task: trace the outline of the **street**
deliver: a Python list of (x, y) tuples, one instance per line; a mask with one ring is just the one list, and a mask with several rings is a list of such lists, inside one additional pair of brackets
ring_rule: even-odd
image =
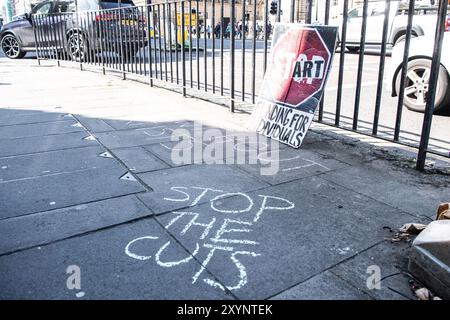
[[(196, 96), (206, 97), (217, 102), (217, 95), (223, 85), (224, 96), (229, 96), (230, 84), (230, 39), (224, 39), (223, 54), (223, 72), (221, 72), (221, 57), (220, 40), (215, 40), (214, 66), (213, 67), (212, 40), (206, 39), (206, 70), (205, 66), (205, 38), (198, 39), (199, 49), (197, 53), (197, 39), (193, 38), (191, 50), (185, 50), (186, 65), (185, 63), (187, 88), (199, 88), (201, 92), (192, 92)], [(379, 49), (375, 46), (368, 46), (364, 55), (363, 74), (361, 85), (361, 93), (359, 103), (359, 114), (358, 131), (371, 134), (374, 115), (378, 78), (379, 62)], [(252, 40), (246, 39), (245, 44), (246, 51), (242, 51), (243, 43), (241, 39), (235, 39), (235, 93), (237, 104), (249, 111), (248, 105), (252, 100), (253, 85), (252, 80), (253, 73)], [(340, 125), (345, 128), (352, 128), (354, 110), (359, 54), (346, 52), (344, 68)], [(159, 42), (157, 38), (152, 44), (151, 58), (153, 69), (157, 73), (152, 75), (166, 82), (177, 83), (181, 84), (182, 78), (182, 55), (171, 50), (164, 50), (164, 44), (160, 45), (163, 50), (159, 51)], [(388, 49), (385, 66), (379, 122), (378, 135), (384, 138), (393, 139), (397, 111), (398, 97), (391, 97), (391, 86), (392, 80), (387, 78), (391, 75), (390, 55), (390, 49)], [(447, 155), (450, 150), (450, 115), (434, 115), (432, 124), (429, 145), (430, 149)], [(336, 110), (340, 54), (338, 49), (333, 62), (328, 83), (326, 84), (324, 98), (324, 122), (334, 124)], [(400, 141), (412, 145), (419, 145), (423, 121), (423, 114), (409, 110), (403, 106), (400, 130)], [(264, 73), (264, 52), (265, 42), (257, 39), (256, 43), (255, 66), (255, 99), (257, 99)], [(132, 73), (143, 74), (148, 71), (144, 65), (148, 63), (148, 48), (144, 47), (130, 62), (124, 64), (125, 70)], [(113, 54), (105, 54), (105, 65), (120, 68), (120, 59)], [(215, 95), (211, 95), (213, 88), (213, 80), (215, 84)], [(96, 58), (99, 65), (101, 58), (98, 54)], [(209, 96), (205, 91), (205, 80)], [(270, 53), (270, 40), (267, 45)], [(242, 87), (245, 93), (243, 102)]]

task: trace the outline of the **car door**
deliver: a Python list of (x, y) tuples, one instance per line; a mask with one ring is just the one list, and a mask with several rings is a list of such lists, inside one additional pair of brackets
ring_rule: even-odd
[(31, 22), (33, 23), (36, 30), (36, 36), (39, 43), (41, 47), (48, 47), (50, 40), (49, 34), (49, 30), (51, 23), (49, 16), (53, 7), (53, 1), (45, 1), (35, 6), (30, 14), (31, 20), (29, 24), (29, 28), (22, 30), (24, 33), (27, 40), (28, 38), (28, 43), (32, 44), (31, 47), (35, 47), (35, 41), (33, 28)]
[(74, 16), (75, 12), (75, 0), (71, 1), (56, 1), (53, 6), (52, 11), (50, 16), (52, 28), (50, 30), (52, 33), (52, 40), (53, 38), (52, 46), (61, 49), (66, 47), (67, 23), (68, 20), (72, 20)]

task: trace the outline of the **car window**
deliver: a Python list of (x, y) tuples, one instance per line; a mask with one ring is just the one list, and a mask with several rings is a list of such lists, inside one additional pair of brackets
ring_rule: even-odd
[(49, 13), (52, 6), (52, 4), (51, 2), (47, 2), (38, 5), (33, 8), (32, 13), (37, 14), (47, 14)]
[(75, 12), (75, 2), (73, 1), (59, 1), (55, 3), (53, 11), (55, 13), (60, 13)]
[[(119, 4), (118, 0), (103, 0), (102, 2), (101, 0), (100, 7), (103, 9), (113, 9), (118, 8)], [(122, 0), (120, 6), (123, 7), (129, 7), (134, 6), (134, 3), (130, 0)]]
[(352, 18), (361, 17), (363, 16), (363, 9), (362, 7), (358, 7), (356, 8), (355, 8), (348, 12), (348, 18)]

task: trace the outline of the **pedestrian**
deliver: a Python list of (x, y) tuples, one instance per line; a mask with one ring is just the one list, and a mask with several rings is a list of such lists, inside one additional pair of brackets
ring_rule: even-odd
[(220, 23), (217, 23), (217, 24), (214, 29), (215, 37), (218, 38), (220, 37), (221, 27)]

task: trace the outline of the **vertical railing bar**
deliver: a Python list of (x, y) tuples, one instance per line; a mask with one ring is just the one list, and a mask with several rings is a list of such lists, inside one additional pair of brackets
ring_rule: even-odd
[(212, 88), (213, 94), (214, 94), (216, 90), (215, 85), (216, 84), (215, 77), (215, 1), (217, 0), (212, 0), (212, 15), (211, 22), (212, 42)]
[(197, 79), (196, 77), (197, 83), (197, 89), (200, 90), (200, 70), (199, 51), (199, 35), (200, 31), (198, 25), (198, 19), (199, 15), (198, 14), (199, 6), (199, 2), (200, 1), (196, 0), (196, 34), (196, 59), (197, 75)]
[(124, 51), (125, 49), (123, 43), (124, 39), (123, 37), (122, 18), (122, 13), (120, 7), (118, 10), (117, 8), (119, 21), (117, 25), (119, 26), (119, 42), (118, 40), (120, 53), (121, 61), (121, 68), (123, 79), (127, 78), (126, 77), (125, 68), (125, 62)]
[(185, 43), (185, 38), (184, 36), (185, 32), (185, 28), (184, 20), (185, 22), (184, 15), (184, 6), (185, 2), (181, 0), (180, 4), (181, 8), (181, 46), (182, 66), (182, 94), (184, 98), (186, 95), (186, 75), (185, 54), (185, 49), (184, 51)]
[(207, 57), (208, 53), (207, 48), (207, 23), (206, 19), (207, 11), (207, 1), (205, 0), (203, 0), (204, 4), (204, 17), (203, 28), (204, 34), (203, 32), (204, 40), (204, 86), (204, 91), (207, 92), (207, 79), (208, 81), (207, 73), (208, 75), (207, 68)]
[[(281, 20), (281, 0), (278, 0), (277, 15), (276, 22), (280, 22)], [(328, 1), (330, 0), (326, 0)]]
[(435, 102), (435, 98), (440, 68), (440, 63), (442, 51), (442, 46), (444, 34), (444, 25), (447, 18), (447, 0), (440, 0), (438, 10), (437, 25), (435, 33), (435, 37), (429, 82), (425, 111), (418, 154), (416, 168), (421, 171), (425, 170), (425, 165), (428, 145), (430, 134)]
[(34, 41), (35, 41), (36, 53), (38, 65), (40, 65), (40, 45), (37, 34), (38, 33), (36, 23), (36, 17), (34, 14), (31, 18), (31, 24), (32, 22)]
[(52, 25), (54, 40), (53, 44), (54, 48), (55, 56), (56, 54), (57, 65), (60, 66), (60, 60), (57, 47), (57, 25), (55, 22), (55, 15), (57, 14), (53, 14), (51, 15), (52, 19)]
[(55, 28), (57, 28), (56, 32), (57, 36), (57, 43), (56, 41), (57, 51), (58, 49), (60, 53), (59, 56), (59, 60), (65, 60), (64, 47), (64, 34), (63, 29), (65, 25), (65, 21), (64, 19), (65, 13), (58, 13), (56, 16), (56, 24)]
[(293, 23), (295, 19), (295, 15), (294, 17), (295, 11), (295, 0), (291, 0), (290, 9), (290, 22)]
[(92, 61), (91, 59), (91, 64), (96, 66), (96, 56), (95, 51), (96, 53), (96, 47), (97, 43), (96, 42), (96, 38), (93, 32), (93, 22), (94, 12), (92, 11), (90, 11), (88, 15), (88, 25), (89, 25), (88, 29), (90, 34), (90, 38), (93, 39), (92, 42), (93, 44), (91, 50), (91, 55)]
[(166, 21), (167, 3), (166, 3), (164, 4), (163, 5), (163, 20), (164, 38), (164, 63), (165, 77), (165, 81), (168, 82), (168, 77), (167, 58), (167, 36)]
[(110, 33), (107, 28), (108, 24), (103, 25), (105, 26), (104, 30), (106, 37), (106, 43), (108, 55), (107, 56), (108, 66), (114, 68), (112, 69), (121, 70), (121, 68), (124, 72), (122, 59), (124, 59), (123, 52), (123, 40), (121, 32), (121, 18), (120, 14), (119, 9), (114, 9), (112, 18), (115, 23), (115, 27), (111, 26), (111, 22), (109, 22), (109, 28), (112, 28)]
[(409, 56), (409, 52), (410, 42), (412, 30), (412, 25), (414, 13), (415, 0), (410, 0), (408, 10), (408, 19), (405, 37), (403, 60), (401, 72), (400, 85), (398, 95), (398, 100), (396, 118), (394, 132), (394, 141), (398, 141), (400, 133), (401, 126), (401, 122), (404, 100), (404, 91), (407, 80), (407, 72)]
[[(169, 34), (168, 33), (169, 40), (170, 64), (170, 75), (171, 83), (173, 83), (173, 62), (172, 43), (172, 27), (171, 4), (169, 1), (168, 6), (168, 16), (169, 24), (168, 22)], [(175, 19), (177, 18), (176, 16)]]
[[(149, 79), (149, 83), (152, 88), (153, 84), (153, 80), (152, 63), (152, 53), (151, 34), (150, 13), (151, 9), (149, 4), (146, 4), (145, 8), (146, 12), (146, 22), (147, 30), (146, 34), (147, 38), (147, 51), (149, 67), (149, 74), (148, 72)], [(154, 35), (154, 31), (153, 29), (153, 33)]]
[(361, 28), (361, 35), (360, 40), (359, 55), (358, 66), (356, 87), (355, 94), (354, 109), (353, 118), (353, 122), (352, 126), (353, 130), (357, 130), (358, 126), (359, 110), (360, 104), (361, 84), (363, 73), (363, 66), (365, 49), (366, 29), (367, 25), (368, 5), (368, 0), (364, 0), (363, 5), (363, 18)]
[(234, 71), (235, 65), (235, 0), (231, 0), (230, 13), (231, 17), (230, 18), (230, 23), (231, 27), (230, 34), (231, 32), (230, 39), (230, 94), (230, 112), (234, 112), (235, 103), (234, 98), (235, 100), (235, 78), (235, 69)]
[[(154, 75), (154, 79), (158, 80), (158, 65), (157, 50), (156, 31), (157, 27), (156, 29), (157, 24), (155, 21), (155, 16), (156, 8), (157, 4), (150, 6), (152, 14), (153, 30), (153, 45), (154, 61), (155, 71)], [(159, 28), (158, 30), (158, 37), (159, 35)]]
[(246, 39), (245, 34), (245, 25), (246, 27), (245, 20), (245, 13), (246, 9), (245, 2), (247, 0), (241, 0), (242, 2), (242, 21), (240, 33), (241, 33), (241, 37), (242, 43), (241, 41), (242, 51), (242, 61), (241, 63), (242, 73), (241, 97), (242, 101), (245, 101), (245, 43)]
[(348, 0), (344, 0), (343, 11), (343, 19), (341, 36), (340, 57), (338, 80), (337, 99), (335, 117), (335, 126), (339, 126), (340, 122), (340, 118), (342, 98), (342, 91), (344, 71), (346, 43), (347, 22), (348, 16)]
[(144, 6), (139, 6), (138, 10), (137, 11), (138, 28), (139, 46), (139, 56), (140, 71), (140, 75), (144, 75), (144, 77), (146, 76), (145, 57), (145, 30), (143, 14), (144, 10)]
[(83, 34), (85, 34), (85, 45), (86, 51), (84, 56), (85, 58), (85, 62), (86, 64), (90, 64), (91, 59), (90, 46), (89, 32), (88, 23), (88, 17), (89, 13), (87, 10), (85, 13), (84, 11), (82, 22)]
[(264, 73), (265, 73), (267, 66), (267, 62), (268, 44), (268, 36), (269, 38), (268, 30), (268, 1), (270, 0), (264, 0), (264, 50), (263, 69)]
[(224, 0), (221, 0), (221, 6), (220, 13), (221, 17), (220, 26), (220, 37), (221, 35), (220, 44), (220, 81), (221, 85), (220, 90), (220, 95), (223, 96), (224, 94), (224, 77), (223, 73), (224, 69), (224, 36), (225, 32), (224, 19)]
[(256, 46), (257, 30), (256, 15), (257, 5), (256, 0), (253, 0), (253, 15), (252, 19), (253, 27), (252, 51), (252, 103), (255, 104), (256, 90)]
[(162, 34), (161, 30), (161, 13), (160, 4), (157, 4), (158, 25), (158, 42), (159, 56), (158, 54), (159, 61), (160, 79), (161, 80), (163, 80), (163, 76), (162, 57), (162, 47), (161, 38)]
[(190, 88), (193, 88), (193, 74), (192, 47), (192, 27), (193, 29), (192, 20), (192, 0), (189, 0), (188, 4), (189, 8), (189, 70), (190, 84)]
[[(75, 0), (76, 10), (76, 27), (78, 38), (77, 45), (78, 53), (81, 55), (79, 38), (80, 34), (80, 30), (79, 15), (78, 4), (77, 0)], [(82, 61), (81, 56), (80, 57), (79, 61), (80, 65), (80, 70), (83, 70)]]
[[(312, 22), (312, 1), (314, 0), (308, 0), (307, 3), (308, 6), (307, 11), (306, 23), (309, 24), (313, 23)], [(317, 3), (317, 0), (316, 1)]]
[(177, 5), (178, 4), (174, 3), (174, 13), (176, 20), (174, 25), (175, 27), (175, 49), (176, 67), (176, 83), (178, 86), (179, 82), (179, 67), (178, 48), (178, 44), (179, 46), (178, 39), (178, 16)]
[[(319, 122), (322, 122), (323, 120), (324, 105), (325, 93), (323, 93), (320, 102), (319, 106), (318, 119)], [(330, 4), (331, 6), (330, 0), (326, 0), (325, 5), (325, 12), (324, 23), (325, 25), (329, 25), (330, 9)], [(319, 3), (315, 4), (318, 5), (318, 4)]]
[(390, 9), (391, 0), (386, 0), (385, 12), (384, 13), (385, 15), (383, 23), (382, 40), (380, 55), (378, 75), (377, 84), (377, 89), (375, 105), (373, 125), (372, 128), (372, 134), (377, 136), (378, 130), (379, 117), (381, 105), (382, 92), (385, 62), (387, 43), (388, 23), (389, 23)]

